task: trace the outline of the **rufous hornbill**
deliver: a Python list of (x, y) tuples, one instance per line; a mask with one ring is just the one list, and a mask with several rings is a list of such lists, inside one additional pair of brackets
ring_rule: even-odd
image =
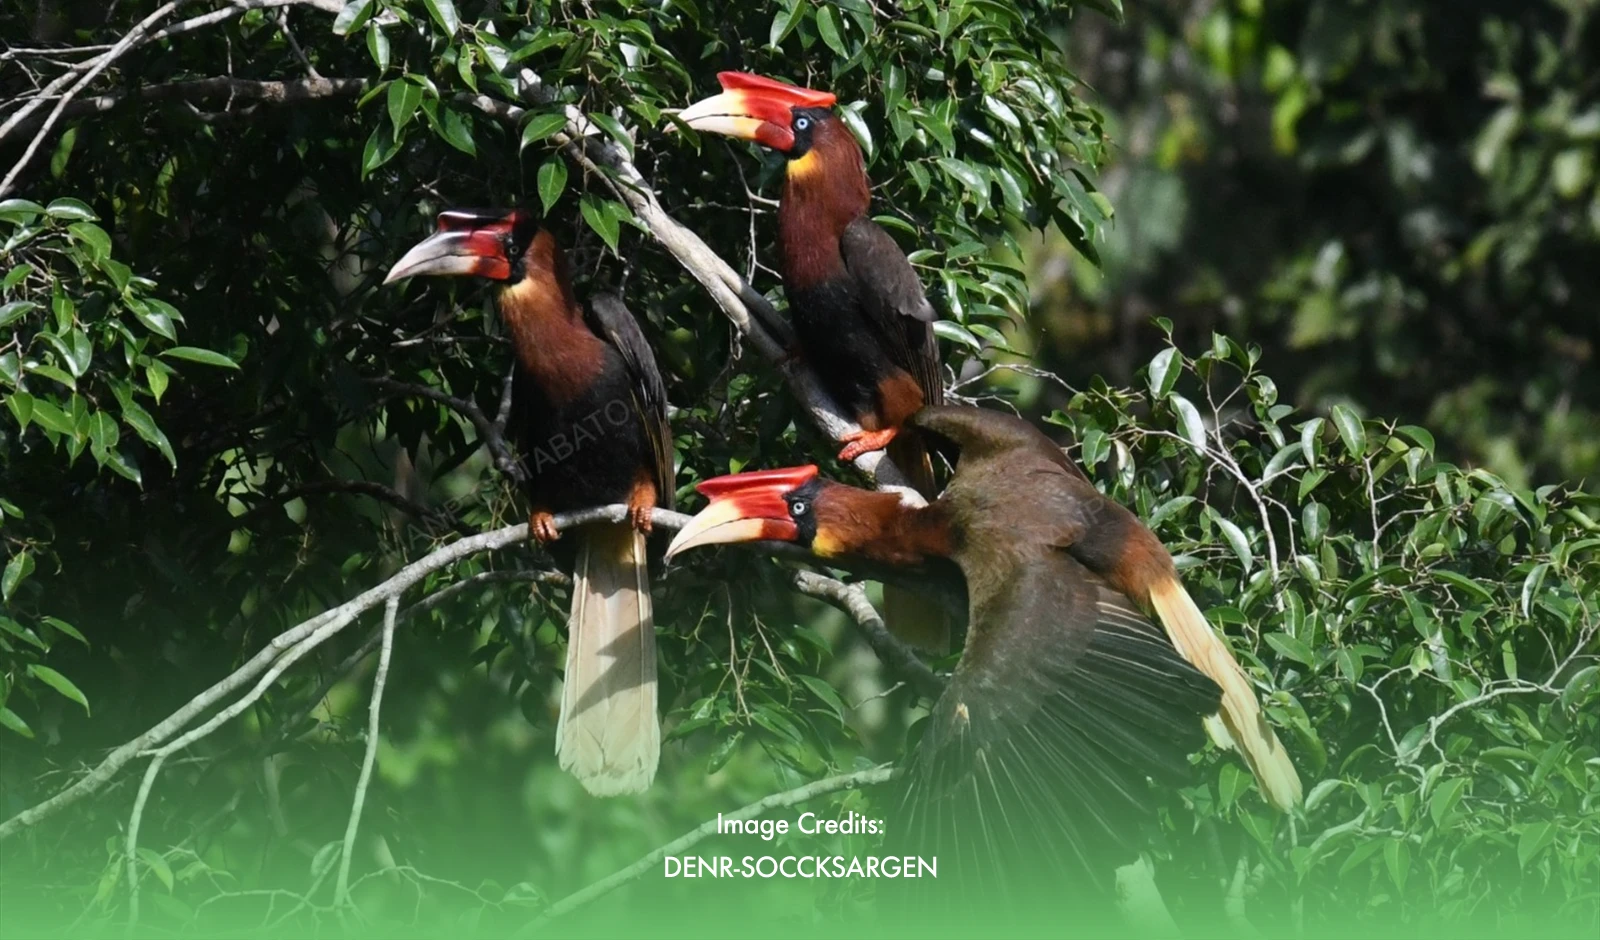
[[(660, 750), (655, 637), (646, 550), (652, 508), (674, 505), (673, 456), (664, 385), (653, 355), (635, 319), (616, 296), (597, 293), (585, 307), (574, 296), (563, 251), (535, 217), (523, 211), (452, 210), (439, 214), (435, 233), (411, 249), (389, 272), (385, 283), (419, 275), (477, 276), (496, 282), (498, 311), (511, 337), (514, 358), (512, 427), (526, 474), (530, 533), (573, 572), (567, 660), (555, 745), (559, 763), (596, 796), (644, 791), (654, 778)], [(553, 523), (555, 513), (618, 502), (630, 507), (629, 521), (586, 525), (563, 538)]]
[[(966, 644), (950, 683), (936, 704), (913, 764), (926, 786), (945, 793), (975, 775), (978, 787), (1018, 788), (1014, 798), (1082, 817), (1076, 823), (1053, 822), (1041, 809), (1037, 825), (1080, 827), (1072, 835), (1086, 844), (1115, 836), (1117, 819), (1137, 809), (1135, 778), (1180, 779), (1203, 722), (1220, 745), (1239, 749), (1270, 802), (1287, 811), (1300, 801), (1301, 783), (1240, 666), (1181, 586), (1170, 554), (1134, 514), (1099, 492), (1051, 441), (1026, 421), (994, 411), (949, 406), (924, 408), (908, 422), (959, 451), (955, 473), (942, 494), (927, 506), (911, 506), (896, 494), (858, 489), (822, 479), (814, 466), (737, 474), (706, 480), (698, 489), (711, 501), (673, 538), (667, 558), (694, 546), (765, 539), (799, 543), (820, 557), (853, 556), (900, 567), (942, 557), (956, 563), (966, 583), (970, 616)], [(1141, 612), (1152, 611), (1165, 629), (1165, 638)]]
[[(915, 434), (900, 434), (906, 419), (925, 405), (942, 405), (944, 396), (937, 345), (932, 327), (936, 314), (911, 263), (891, 236), (868, 216), (870, 192), (860, 146), (832, 108), (836, 96), (747, 73), (722, 71), (718, 77), (724, 93), (696, 102), (677, 116), (691, 128), (758, 142), (786, 155), (786, 177), (777, 211), (779, 266), (801, 355), (833, 398), (862, 429), (846, 438), (838, 459), (847, 461), (881, 448), (923, 496), (931, 500), (938, 492), (926, 443)], [(948, 626), (935, 608), (886, 586), (886, 621), (902, 638), (938, 653), (948, 646)]]

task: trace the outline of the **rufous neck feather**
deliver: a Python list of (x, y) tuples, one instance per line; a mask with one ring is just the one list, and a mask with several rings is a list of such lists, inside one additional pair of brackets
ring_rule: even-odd
[(852, 554), (894, 565), (912, 565), (921, 563), (930, 557), (949, 557), (952, 548), (949, 521), (939, 504), (912, 506), (895, 493), (870, 491), (835, 484), (822, 491), (816, 500), (817, 530), (812, 543), (813, 551), (822, 556)]
[(838, 241), (846, 226), (866, 213), (870, 204), (870, 190), (859, 145), (839, 118), (828, 118), (815, 127), (811, 148), (802, 156), (789, 161), (779, 210), (780, 252), (786, 284), (792, 287), (805, 287), (836, 275), (844, 268)]
[(497, 303), (513, 342), (514, 351), (523, 370), (536, 379), (554, 404), (587, 385), (603, 366), (603, 343), (589, 328), (573, 292), (563, 252), (548, 232), (540, 231), (521, 257), (522, 279), (501, 289)]

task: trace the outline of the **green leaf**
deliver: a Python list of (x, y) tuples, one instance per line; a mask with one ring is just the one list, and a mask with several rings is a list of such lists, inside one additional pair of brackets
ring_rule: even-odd
[(1367, 439), (1362, 420), (1348, 407), (1342, 404), (1332, 407), (1331, 417), (1348, 452), (1354, 457), (1359, 458), (1364, 456), (1366, 452)]
[(87, 639), (72, 625), (56, 617), (46, 616), (41, 620), (56, 630), (88, 647), (90, 645)]
[(460, 26), (460, 19), (452, 0), (423, 0), (424, 5), (427, 9), (430, 15), (447, 36), (454, 36)]
[(1404, 891), (1409, 871), (1410, 857), (1409, 844), (1403, 839), (1391, 839), (1384, 846), (1384, 859), (1386, 868), (1398, 890)]
[(156, 448), (175, 470), (176, 466), (175, 454), (169, 440), (150, 414), (130, 397), (122, 403), (122, 420), (144, 440)]
[(1468, 778), (1453, 778), (1437, 785), (1430, 799), (1429, 812), (1435, 826), (1443, 827), (1456, 807), (1468, 782)]
[(1231, 807), (1238, 796), (1247, 790), (1251, 784), (1251, 776), (1239, 769), (1237, 765), (1231, 762), (1221, 764), (1218, 781), (1218, 791), (1221, 808), (1225, 810)]
[(769, 45), (778, 47), (800, 22), (802, 18), (801, 11), (805, 8), (805, 4), (796, 0), (791, 0), (774, 18), (769, 29)]
[(34, 410), (34, 397), (29, 393), (18, 391), (7, 397), (6, 403), (21, 429), (26, 430)]
[(1384, 847), (1385, 843), (1375, 839), (1357, 844), (1340, 868), (1339, 874), (1341, 877), (1365, 862), (1374, 854)]
[(101, 260), (109, 258), (113, 244), (110, 237), (100, 226), (92, 222), (75, 222), (68, 226), (68, 231), (74, 238), (88, 246), (92, 257)]
[(398, 142), (402, 129), (414, 118), (423, 98), (423, 89), (410, 81), (401, 80), (392, 82), (388, 87), (386, 104), (389, 120), (393, 127), (393, 138)]
[(620, 227), (617, 217), (607, 211), (604, 200), (591, 193), (585, 193), (580, 200), (580, 211), (585, 221), (603, 240), (615, 255), (617, 250)]
[(40, 306), (37, 302), (29, 300), (16, 300), (0, 306), (0, 327), (6, 326)]
[(1181, 372), (1181, 361), (1174, 347), (1167, 347), (1156, 354), (1151, 360), (1147, 370), (1148, 385), (1153, 401), (1162, 401), (1171, 393)]
[(961, 185), (963, 191), (975, 193), (988, 193), (988, 182), (979, 172), (970, 165), (960, 160), (950, 157), (939, 157), (936, 161), (945, 172), (956, 179)]
[(7, 707), (0, 706), (0, 725), (5, 727), (22, 736), (31, 739), (35, 736), (33, 732), (21, 717)]
[(369, 53), (380, 74), (386, 72), (391, 62), (391, 43), (382, 27), (373, 22), (367, 29), (367, 42)]
[(84, 707), (86, 714), (90, 714), (90, 707), (88, 701), (81, 691), (69, 680), (59, 672), (49, 667), (39, 664), (30, 664), (27, 669), (28, 673), (54, 689), (62, 695)]
[(1193, 447), (1203, 455), (1206, 450), (1206, 427), (1196, 407), (1182, 395), (1172, 394), (1171, 404), (1177, 416), (1180, 434)]
[(566, 123), (565, 115), (558, 113), (545, 113), (534, 116), (525, 126), (521, 136), (521, 147), (525, 148), (531, 144), (544, 140), (564, 128)]
[(350, 0), (340, 11), (336, 17), (331, 30), (338, 36), (345, 36), (360, 28), (364, 25), (374, 12), (376, 0)]
[(564, 192), (567, 183), (569, 171), (565, 160), (559, 157), (554, 157), (545, 161), (538, 171), (537, 178), (538, 193), (544, 212), (548, 214)]
[(1524, 867), (1541, 851), (1553, 842), (1556, 832), (1554, 824), (1546, 821), (1523, 824), (1520, 828), (1520, 836), (1517, 847), (1519, 866)]
[(45, 212), (45, 207), (35, 202), (24, 199), (8, 199), (0, 202), (0, 221), (22, 224), (30, 223)]
[(42, 651), (48, 651), (50, 645), (42, 639), (32, 630), (0, 613), (0, 630), (18, 638)]
[(209, 365), (237, 370), (239, 366), (234, 360), (227, 356), (204, 348), (185, 346), (176, 346), (161, 351), (160, 355)]
[(49, 217), (62, 220), (86, 222), (98, 220), (98, 216), (82, 201), (70, 198), (58, 198), (50, 203), (45, 212)]
[(1213, 520), (1238, 558), (1246, 573), (1250, 572), (1253, 568), (1253, 554), (1247, 538), (1243, 532), (1236, 524), (1221, 516), (1214, 514)]
[(35, 563), (32, 554), (25, 549), (15, 552), (0, 575), (0, 599), (9, 602), (17, 588), (35, 570)]
[(970, 330), (955, 322), (941, 319), (933, 322), (932, 327), (936, 336), (967, 346), (978, 351), (982, 350), (983, 344)]
[(75, 432), (74, 422), (65, 415), (55, 403), (49, 400), (35, 397), (32, 418), (34, 423), (58, 434), (72, 436)]
[(1271, 647), (1284, 657), (1309, 667), (1315, 665), (1315, 655), (1309, 646), (1303, 641), (1297, 638), (1281, 632), (1267, 633), (1263, 638)]
[(816, 14), (816, 23), (819, 36), (828, 47), (841, 58), (848, 58), (850, 54), (848, 47), (841, 34), (841, 28), (832, 5), (819, 5)]
[(169, 891), (173, 889), (174, 881), (173, 874), (163, 855), (148, 847), (141, 847), (137, 850), (139, 856)]
[(802, 674), (797, 677), (815, 695), (835, 711), (836, 716), (842, 722), (847, 708), (844, 702), (837, 692), (829, 683), (815, 676)]

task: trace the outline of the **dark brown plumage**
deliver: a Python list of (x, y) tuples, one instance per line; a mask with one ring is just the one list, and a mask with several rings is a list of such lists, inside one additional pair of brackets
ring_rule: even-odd
[[(437, 233), (412, 249), (391, 271), (388, 281), (421, 274), (476, 275), (498, 282), (497, 305), (511, 338), (515, 361), (511, 425), (526, 472), (530, 531), (574, 576), (563, 699), (556, 732), (558, 761), (597, 796), (645, 790), (653, 778), (659, 755), (655, 638), (645, 542), (652, 508), (673, 506), (673, 457), (663, 381), (639, 326), (618, 298), (600, 293), (585, 307), (574, 296), (563, 253), (553, 237), (524, 212), (455, 211), (441, 214)], [(629, 505), (632, 517), (622, 524), (594, 523), (570, 534), (556, 531), (555, 514), (614, 502)]]
[[(725, 72), (718, 76), (726, 92), (691, 106), (679, 115), (689, 126), (758, 141), (787, 156), (785, 182), (778, 209), (778, 260), (800, 351), (829, 394), (862, 429), (839, 452), (843, 461), (881, 448), (921, 494), (931, 500), (938, 490), (926, 444), (914, 433), (901, 433), (908, 418), (926, 405), (943, 404), (944, 392), (933, 323), (937, 318), (914, 268), (893, 238), (869, 217), (870, 191), (859, 144), (830, 106), (834, 96), (745, 73)], [(914, 594), (886, 585), (885, 620), (898, 637), (940, 654), (949, 646), (949, 626), (940, 609)]]

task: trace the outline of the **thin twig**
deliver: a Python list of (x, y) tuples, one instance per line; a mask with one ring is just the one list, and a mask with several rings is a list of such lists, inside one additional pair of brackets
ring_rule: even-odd
[[(171, 0), (143, 19), (108, 51), (97, 58), (84, 76), (62, 93), (56, 104), (32, 139), (22, 155), (0, 183), (0, 196), (10, 192), (14, 182), (29, 162), (73, 98), (139, 40), (158, 22), (168, 16), (180, 6), (194, 0)], [(45, 99), (41, 96), (22, 109), (0, 128), (0, 141)], [(61, 87), (56, 83), (52, 83), (51, 89)]]
[(126, 845), (127, 872), (129, 881), (129, 916), (127, 926), (127, 936), (132, 936), (139, 920), (140, 910), (138, 855), (138, 838), (144, 811), (152, 787), (165, 759), (165, 755), (160, 755), (151, 761), (141, 782), (130, 817)]
[(349, 872), (359, 825), (375, 761), (380, 731), (380, 715), (382, 699), (390, 665), (399, 598), (393, 594), (386, 603), (379, 662), (375, 676), (369, 712), (368, 734), (365, 751), (343, 844), (339, 872), (336, 884), (335, 905), (341, 907), (349, 903)]

